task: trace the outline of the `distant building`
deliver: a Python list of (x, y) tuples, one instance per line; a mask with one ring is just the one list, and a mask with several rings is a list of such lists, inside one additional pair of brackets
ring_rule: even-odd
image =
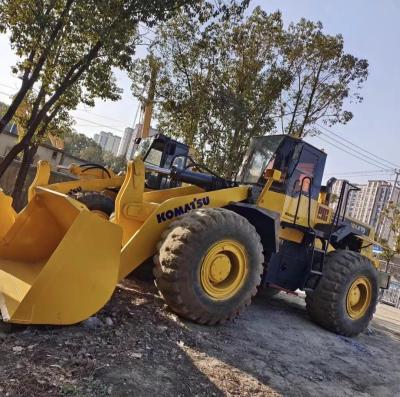
[[(360, 193), (360, 191), (354, 190), (350, 190), (350, 187), (347, 187), (345, 192), (344, 201), (341, 208), (344, 208), (345, 202), (347, 197), (346, 216), (350, 217), (355, 218), (355, 213)], [(332, 205), (332, 209), (336, 209), (341, 192), (343, 184), (346, 180), (337, 180), (334, 184), (332, 188), (332, 192), (336, 199)], [(357, 188), (362, 189), (362, 185), (354, 184)]]
[(114, 133), (102, 131), (98, 134), (95, 134), (94, 137), (95, 142), (98, 143), (101, 148), (105, 151), (111, 152), (115, 155), (117, 155), (121, 140), (121, 137), (113, 134)]
[[(132, 159), (136, 149), (135, 140), (138, 136), (139, 138), (141, 133), (142, 128), (142, 124), (136, 124), (136, 125), (133, 130), (132, 136), (126, 153), (126, 159), (128, 160)], [(149, 134), (149, 136), (153, 136), (157, 134), (158, 130), (155, 129), (150, 127)]]
[(126, 127), (118, 149), (117, 155), (119, 156), (123, 156), (125, 157), (127, 153), (129, 145), (132, 140), (132, 138), (134, 133), (134, 129), (129, 127)]
[(376, 228), (379, 220), (381, 211), (386, 207), (390, 199), (393, 187), (391, 183), (381, 180), (369, 180), (367, 185), (363, 185), (357, 202), (357, 206), (354, 217), (363, 222), (371, 225)]
[[(39, 145), (36, 155), (34, 157), (33, 162), (34, 166), (39, 160), (44, 160), (48, 161), (53, 171), (57, 171), (57, 167), (61, 165), (64, 166), (68, 166), (72, 163), (78, 164), (82, 164), (86, 162), (86, 161), (68, 154), (62, 150), (50, 144), (44, 143)], [(0, 135), (0, 160), (8, 154), (11, 149), (18, 141), (18, 136), (16, 128), (6, 128)]]

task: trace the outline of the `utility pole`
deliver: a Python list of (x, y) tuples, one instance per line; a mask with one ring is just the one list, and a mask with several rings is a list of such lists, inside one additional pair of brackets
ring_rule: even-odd
[(154, 100), (156, 89), (157, 78), (160, 66), (157, 60), (151, 55), (149, 58), (149, 63), (151, 71), (147, 96), (147, 98), (144, 104), (144, 113), (143, 124), (141, 132), (141, 137), (144, 138), (148, 137), (149, 135), (150, 126), (152, 117)]
[[(396, 175), (392, 190), (391, 192), (389, 201), (387, 205), (386, 210), (390, 210), (389, 209), (392, 202), (394, 205), (393, 211), (392, 218), (390, 221), (387, 217), (388, 216), (385, 217), (379, 235), (381, 239), (382, 237), (382, 232), (386, 227), (386, 222), (390, 222), (388, 234), (387, 239), (387, 243), (390, 249), (390, 239), (391, 237), (395, 214), (395, 210), (398, 205), (400, 197), (400, 191), (397, 191), (398, 187), (397, 186), (399, 178), (400, 172), (400, 170), (396, 169), (395, 168), (395, 173)], [(385, 271), (387, 272), (389, 267), (389, 263), (387, 260)], [(397, 192), (396, 198), (394, 197)]]

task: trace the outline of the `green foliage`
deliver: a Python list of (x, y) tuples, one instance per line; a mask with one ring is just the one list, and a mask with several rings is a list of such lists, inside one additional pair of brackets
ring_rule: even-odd
[(64, 137), (64, 151), (69, 154), (87, 161), (102, 164), (103, 162), (103, 155), (102, 148), (92, 139), (83, 134), (72, 132), (68, 132)]
[(331, 126), (337, 123), (345, 124), (352, 119), (353, 115), (350, 111), (344, 109), (345, 104), (361, 102), (363, 98), (359, 92), (368, 76), (368, 61), (344, 52), (344, 41), (341, 35), (332, 36), (324, 33), (322, 22), (315, 23), (302, 18), (298, 23), (290, 25), (286, 33), (286, 39), (282, 48), (282, 55), (283, 67), (291, 73), (292, 81), (290, 87), (282, 92), (280, 104), (280, 112), (282, 120), (282, 128), (284, 132), (300, 136), (304, 136), (308, 134), (317, 134), (319, 130), (316, 123), (320, 121), (326, 125)]
[[(12, 47), (19, 59), (11, 71), (20, 76), (22, 81), (21, 87), (7, 111), (0, 119), (0, 132), (16, 113), (20, 105), (30, 96), (31, 114), (26, 119), (24, 128), (26, 132), (19, 145), (14, 148), (0, 166), (0, 177), (14, 157), (32, 143), (33, 136), (38, 132), (45, 134), (42, 123), (49, 124), (59, 111), (75, 109), (80, 102), (93, 107), (96, 98), (118, 100), (121, 94), (121, 89), (117, 87), (113, 72), (114, 69), (130, 70), (138, 36), (137, 31), (139, 22), (152, 26), (158, 22), (167, 20), (179, 9), (183, 7), (188, 13), (202, 15), (204, 6), (196, 0), (159, 0), (155, 1), (135, 0), (116, 0), (112, 1), (84, 0), (5, 0), (0, 3), (0, 30), (7, 33)], [(227, 13), (222, 2), (218, 1), (204, 9), (211, 12)]]
[(0, 101), (0, 116), (4, 114), (6, 111), (8, 107), (6, 104)]
[[(34, 135), (31, 141), (31, 145), (35, 145), (46, 142), (57, 137), (62, 139), (64, 135), (70, 133), (74, 124), (74, 121), (71, 117), (66, 109), (59, 107), (53, 117), (44, 119), (38, 126), (38, 133)], [(35, 99), (36, 101), (36, 94), (30, 93), (25, 98), (19, 106), (13, 120), (17, 123), (19, 139), (21, 140), (26, 134), (29, 127), (29, 121), (32, 115)]]
[(90, 145), (80, 151), (79, 156), (82, 159), (87, 161), (88, 162), (92, 162), (98, 164), (102, 164), (103, 160), (103, 153), (101, 147)]
[(117, 173), (126, 169), (126, 158), (123, 156), (114, 156), (113, 153), (109, 152), (105, 152), (103, 155), (103, 161), (104, 165), (111, 169), (115, 172)]
[[(380, 218), (380, 222), (389, 224), (389, 234), (388, 239), (381, 239), (381, 243), (383, 248), (383, 252), (380, 257), (388, 263), (392, 260), (395, 255), (400, 255), (400, 205), (393, 202), (390, 202), (388, 206), (381, 212)], [(392, 234), (394, 237), (393, 245), (391, 242), (391, 238)]]
[[(8, 105), (0, 101), (0, 118), (5, 114), (8, 108)], [(14, 123), (15, 121), (15, 116), (10, 122), (10, 124)]]
[(77, 133), (69, 130), (64, 136), (64, 151), (69, 154), (83, 160), (107, 166), (117, 173), (126, 169), (126, 160), (124, 156), (114, 156), (110, 151), (103, 151), (100, 145), (99, 145), (92, 139), (83, 134)]
[[(271, 132), (275, 124), (271, 115), (281, 91), (289, 82), (287, 73), (278, 66), (277, 44), (282, 38), (282, 23), (279, 12), (269, 15), (258, 7), (245, 21), (242, 16), (236, 14), (228, 20), (213, 20), (204, 25), (201, 20), (188, 18), (185, 14), (181, 14), (159, 29), (156, 43), (153, 49), (158, 58), (160, 69), (157, 91), (156, 113), (160, 129), (166, 133), (180, 137), (196, 149), (198, 157), (216, 171), (226, 176), (230, 177), (237, 168), (251, 137)], [(134, 70), (131, 74), (134, 94), (139, 97), (148, 80), (149, 70), (149, 59), (138, 61)]]
[(280, 130), (286, 133), (304, 135), (316, 131), (316, 122), (320, 120), (329, 125), (348, 122), (352, 114), (342, 109), (347, 98), (358, 102), (362, 99), (357, 92), (367, 76), (368, 63), (343, 52), (343, 39), (339, 36), (330, 36), (323, 33), (322, 25), (303, 20), (284, 29), (280, 12), (269, 14), (257, 7), (249, 16), (233, 12), (229, 18), (214, 18), (211, 14), (206, 24), (201, 19), (181, 13), (161, 26), (157, 32), (150, 56), (137, 62), (131, 72), (133, 94), (144, 102), (143, 92), (147, 92), (152, 67), (159, 67), (155, 107), (155, 114), (162, 132), (181, 138), (195, 149), (198, 157), (217, 172), (230, 178), (237, 169), (251, 137), (273, 133)]

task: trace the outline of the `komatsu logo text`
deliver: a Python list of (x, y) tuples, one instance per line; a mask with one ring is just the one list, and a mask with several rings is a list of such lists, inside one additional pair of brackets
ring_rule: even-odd
[(183, 205), (166, 211), (156, 215), (158, 223), (161, 223), (179, 216), (183, 215), (192, 210), (199, 209), (210, 204), (210, 200), (208, 196), (203, 198), (198, 199), (194, 198), (191, 202), (183, 204)]

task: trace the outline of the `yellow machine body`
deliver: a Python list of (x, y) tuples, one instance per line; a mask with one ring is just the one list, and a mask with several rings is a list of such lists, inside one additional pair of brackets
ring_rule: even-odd
[(14, 223), (17, 215), (15, 211), (12, 206), (12, 198), (8, 196), (0, 189), (0, 210), (1, 218), (0, 239), (4, 237), (7, 233)]
[(82, 205), (66, 196), (41, 188), (36, 188), (36, 194), (25, 209), (16, 216), (14, 222), (0, 242), (0, 308), (3, 321), (16, 323), (47, 324), (72, 324), (87, 318), (104, 306), (114, 291), (118, 276), (120, 259), (121, 228), (91, 213)]
[[(196, 208), (219, 207), (228, 205), (230, 201), (242, 201), (248, 197), (248, 187), (238, 187), (210, 192), (206, 192), (196, 186), (187, 186), (158, 191), (144, 192), (145, 169), (142, 161), (138, 159), (128, 165), (128, 171), (117, 197), (115, 214), (110, 221), (91, 213), (84, 205), (57, 190), (65, 190), (61, 185), (33, 186), (27, 207), (18, 214), (13, 213), (10, 197), (0, 193), (1, 218), (6, 230), (0, 241), (0, 308), (3, 321), (14, 323), (35, 324), (72, 324), (84, 320), (102, 308), (111, 296), (118, 282), (156, 252), (156, 245), (163, 231), (173, 219)], [(84, 183), (95, 183), (98, 188), (99, 180), (88, 180)], [(43, 182), (39, 176), (34, 183)]]
[[(200, 187), (188, 184), (180, 187), (150, 191), (145, 189), (145, 164), (138, 158), (128, 164), (126, 176), (99, 174), (67, 182), (49, 185), (50, 168), (47, 162), (39, 162), (37, 169), (37, 174), (28, 192), (28, 205), (17, 215), (12, 208), (12, 199), (0, 191), (0, 218), (2, 225), (0, 232), (0, 308), (3, 321), (14, 323), (35, 324), (72, 324), (82, 321), (101, 309), (110, 298), (118, 282), (157, 252), (157, 244), (168, 225), (179, 217), (196, 209), (226, 207), (232, 203), (246, 202), (251, 196), (251, 185), (246, 184), (206, 190)], [(303, 193), (302, 187), (297, 195), (284, 194), (272, 189), (273, 183), (283, 180), (281, 171), (271, 168), (264, 173), (265, 183), (253, 206), (279, 215), (279, 239), (301, 244), (307, 230), (317, 225), (332, 224), (333, 212), (326, 204), (326, 197)], [(108, 219), (101, 218), (68, 194), (76, 189), (99, 192), (110, 189), (117, 193), (115, 200), (115, 213)], [(361, 253), (369, 257), (370, 245), (366, 244)], [(370, 236), (362, 236), (365, 241), (373, 241)], [(334, 249), (328, 245), (327, 251)]]

